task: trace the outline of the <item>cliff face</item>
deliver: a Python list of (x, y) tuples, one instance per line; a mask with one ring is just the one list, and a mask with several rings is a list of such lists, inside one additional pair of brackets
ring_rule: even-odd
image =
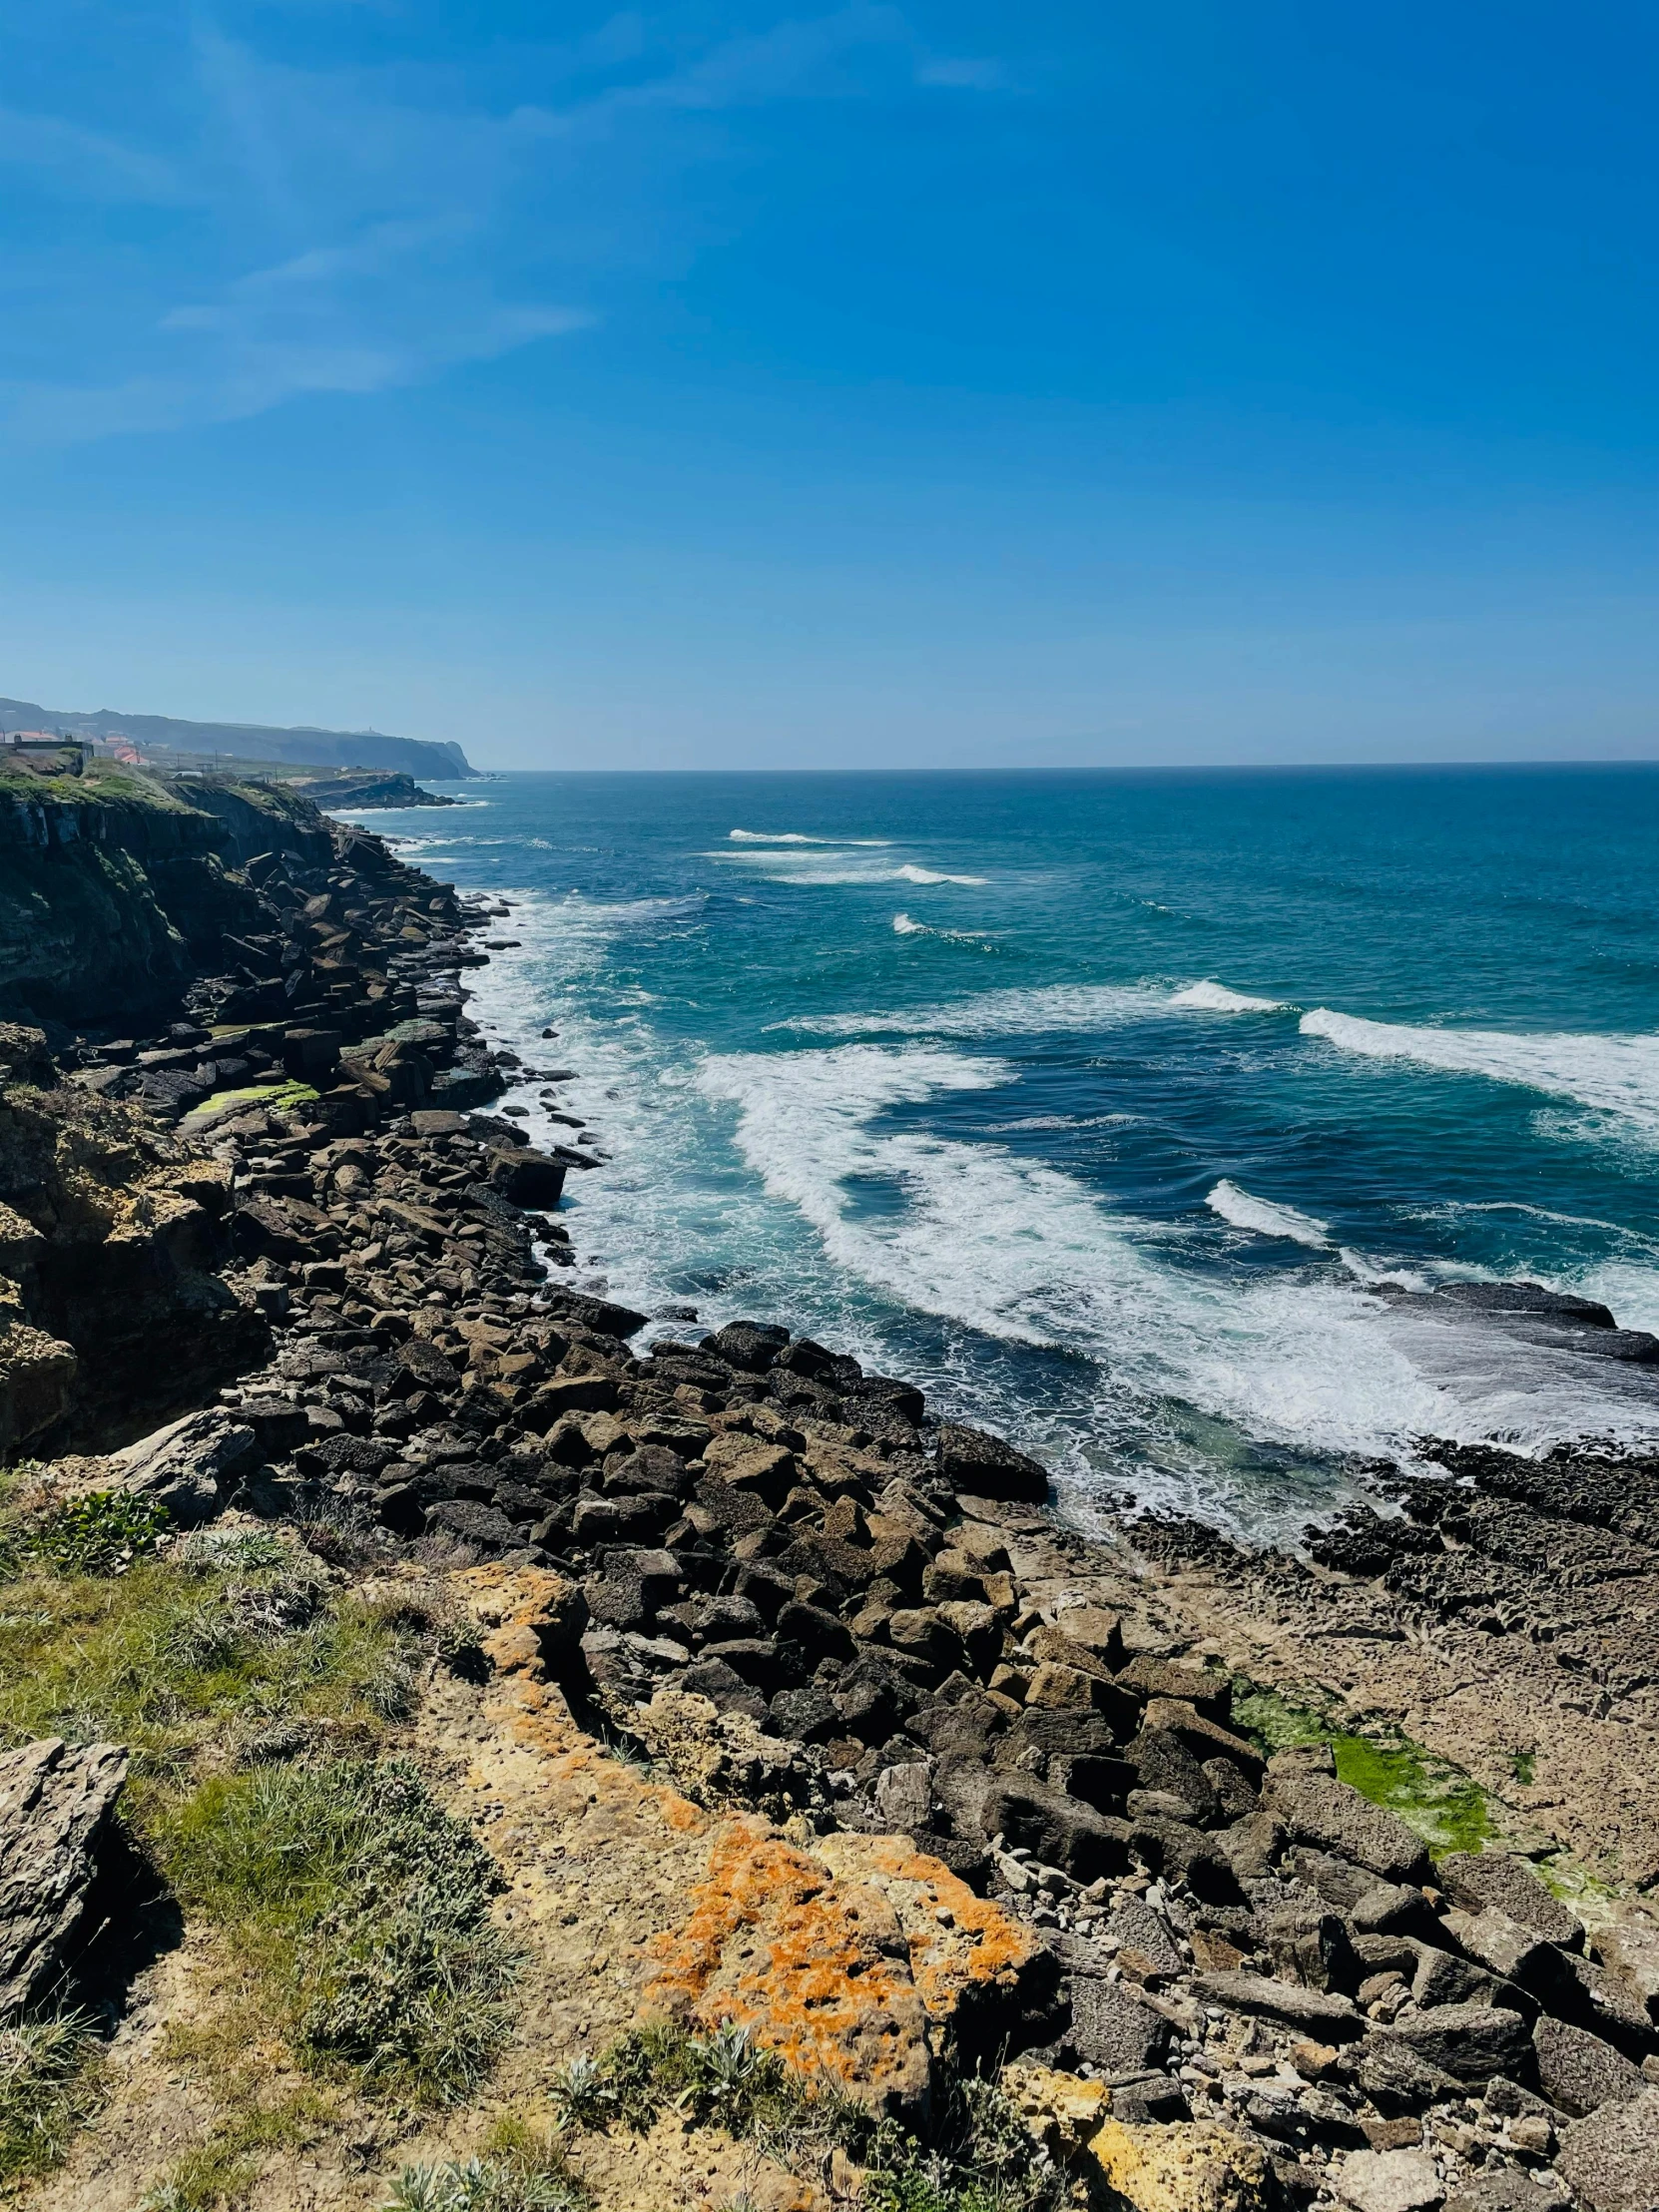
[(38, 1031), (0, 1024), (0, 1465), (49, 1434), (94, 1442), (133, 1433), (221, 1381), (262, 1347), (266, 1329), (214, 1272), (230, 1254), (231, 1176), (222, 1162), (196, 1158), (138, 1110), (61, 1084)]
[(0, 1018), (80, 1023), (141, 1022), (174, 1006), (202, 964), (215, 965), (225, 933), (259, 926), (256, 894), (233, 873), (256, 854), (274, 850), (325, 864), (330, 848), (327, 829), (308, 802), (279, 788), (179, 785), (128, 773), (69, 777), (0, 768)]

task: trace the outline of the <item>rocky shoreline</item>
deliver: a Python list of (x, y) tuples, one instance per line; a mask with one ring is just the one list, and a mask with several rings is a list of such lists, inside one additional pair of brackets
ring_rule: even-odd
[[(270, 846), (227, 853), (219, 916), (198, 920), (177, 1018), (151, 1036), (19, 1019), (0, 1032), (0, 1267), (15, 1289), (0, 1347), (4, 1456), (42, 1460), (52, 1499), (113, 1491), (164, 1511), (168, 1530), (276, 1527), (361, 1582), (440, 1565), (486, 1627), (482, 1686), (563, 1761), (599, 1759), (617, 1791), (643, 1760), (712, 1855), (637, 1999), (702, 2033), (735, 2021), (816, 2077), (925, 2132), (963, 2069), (991, 2066), (1051, 2168), (1055, 2201), (1227, 2208), (1277, 2203), (1368, 2212), (1650, 2212), (1659, 2201), (1659, 1928), (1628, 1892), (1659, 1885), (1659, 1470), (1602, 1456), (1440, 1452), (1441, 1475), (1379, 1476), (1379, 1503), (1294, 1555), (1244, 1553), (1199, 1526), (1127, 1518), (1084, 1537), (1055, 1515), (1044, 1469), (1000, 1439), (930, 1412), (917, 1389), (762, 1320), (698, 1334), (565, 1287), (564, 1180), (601, 1164), (592, 1144), (531, 1148), (506, 1089), (561, 1079), (486, 1048), (461, 987), (502, 908), (463, 897), (289, 801)], [(55, 1924), (0, 1893), (0, 1987), (22, 2013), (69, 1965), (120, 1774), (96, 1753), (0, 1753), (0, 1830), (18, 1850), (41, 1806), (65, 1805), (65, 1905)], [(1473, 1775), (1471, 1848), (1430, 1853), (1421, 1829), (1339, 1776), (1345, 1743), (1400, 1737)], [(856, 1894), (867, 1919), (804, 1962), (801, 1915)], [(1562, 1854), (1624, 1889), (1587, 1885), (1576, 1912), (1537, 1876)], [(858, 2201), (846, 2161), (827, 2172), (799, 2202)], [(1297, 1718), (1277, 1739), (1248, 1692), (1261, 1686)]]

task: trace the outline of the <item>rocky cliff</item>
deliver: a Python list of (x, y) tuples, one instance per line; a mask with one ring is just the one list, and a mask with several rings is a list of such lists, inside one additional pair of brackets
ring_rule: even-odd
[(327, 828), (308, 803), (278, 786), (180, 784), (96, 765), (83, 777), (43, 774), (10, 764), (0, 767), (0, 1013), (10, 1019), (130, 1027), (178, 1007), (195, 975), (218, 965), (223, 939), (259, 924), (257, 899), (237, 871), (254, 855), (274, 850), (319, 864), (331, 853)]

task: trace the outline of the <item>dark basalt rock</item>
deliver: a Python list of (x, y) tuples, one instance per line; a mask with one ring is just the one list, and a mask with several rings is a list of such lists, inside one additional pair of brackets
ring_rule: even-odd
[(789, 1332), (773, 1325), (739, 1321), (727, 1326), (706, 1340), (702, 1348), (705, 1355), (712, 1355), (731, 1367), (760, 1374), (770, 1368), (789, 1343)]
[(1041, 1503), (1047, 1500), (1049, 1484), (1046, 1469), (1001, 1439), (963, 1424), (941, 1423), (938, 1436), (937, 1463), (940, 1476), (956, 1490), (971, 1496)]

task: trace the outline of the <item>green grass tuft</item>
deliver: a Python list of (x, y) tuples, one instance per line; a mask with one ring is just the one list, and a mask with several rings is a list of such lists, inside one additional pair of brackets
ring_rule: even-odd
[(616, 2124), (644, 2132), (669, 2107), (689, 2124), (719, 2127), (797, 2170), (823, 2165), (835, 2147), (864, 2167), (861, 2201), (872, 2212), (1054, 2212), (1064, 2200), (1065, 2184), (1045, 2152), (1034, 2142), (1016, 2108), (995, 2083), (975, 2077), (958, 2083), (927, 2148), (895, 2120), (876, 2120), (865, 2108), (828, 2086), (811, 2086), (774, 2051), (752, 2042), (747, 2030), (728, 2024), (703, 2037), (666, 2023), (654, 2023), (626, 2034), (596, 2062), (580, 2058), (555, 2079), (549, 2094), (561, 2126), (573, 2131)]
[(16, 1568), (32, 1562), (47, 1572), (59, 1575), (108, 1576), (125, 1572), (136, 1559), (153, 1555), (170, 1521), (166, 1509), (157, 1502), (117, 1489), (102, 1489), (52, 1507), (9, 1532), (9, 1545)]
[(80, 2014), (70, 2013), (0, 2027), (0, 2184), (46, 2171), (61, 2161), (74, 2134), (101, 2102), (99, 2047), (90, 2021)]
[(486, 2073), (510, 2027), (515, 1955), (489, 1917), (490, 1900), (501, 1885), (494, 1861), (469, 1831), (440, 1810), (410, 1767), (401, 1762), (333, 1761), (313, 1769), (285, 1767), (211, 1778), (151, 1826), (160, 1859), (185, 1905), (214, 1919), (280, 1989), (298, 2053), (314, 2067), (347, 2067), (362, 2086), (426, 2102), (448, 2101), (468, 2093)]

